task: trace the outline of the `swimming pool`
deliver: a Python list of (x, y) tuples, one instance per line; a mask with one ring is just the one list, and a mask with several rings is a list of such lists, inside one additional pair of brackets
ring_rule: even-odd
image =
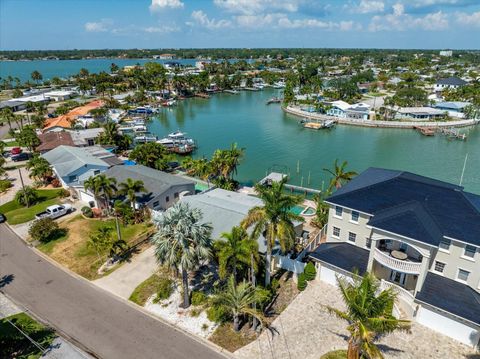
[(209, 187), (208, 185), (203, 183), (197, 182), (195, 184), (195, 189), (196, 193), (202, 192), (208, 189)]
[(293, 207), (288, 211), (296, 215), (312, 216), (315, 215), (315, 209), (311, 207), (302, 205), (298, 205)]

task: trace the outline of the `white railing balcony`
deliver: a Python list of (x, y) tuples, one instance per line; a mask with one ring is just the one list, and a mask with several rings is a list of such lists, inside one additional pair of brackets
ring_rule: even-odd
[(413, 262), (408, 260), (401, 260), (394, 258), (387, 253), (384, 252), (377, 248), (374, 248), (374, 259), (383, 265), (387, 267), (404, 273), (411, 274), (420, 274), (421, 270), (422, 262)]
[(380, 284), (380, 288), (381, 290), (385, 290), (391, 288), (397, 293), (399, 299), (403, 300), (405, 302), (409, 305), (412, 306), (414, 302), (414, 294), (409, 291), (399, 286), (394, 283), (381, 279)]

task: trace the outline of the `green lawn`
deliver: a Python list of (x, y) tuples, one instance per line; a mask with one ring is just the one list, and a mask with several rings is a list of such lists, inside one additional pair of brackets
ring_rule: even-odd
[(336, 350), (327, 353), (321, 356), (320, 359), (346, 359), (347, 357), (347, 351), (345, 350)]
[(28, 208), (20, 205), (14, 200), (8, 202), (0, 207), (0, 213), (3, 213), (7, 218), (7, 222), (12, 225), (24, 223), (32, 220), (35, 218), (35, 214), (44, 211), (48, 206), (59, 203), (58, 196), (62, 189), (55, 189), (51, 190), (36, 190), (39, 195), (39, 202), (36, 204)]
[(158, 287), (162, 278), (155, 273), (146, 280), (137, 286), (130, 296), (129, 300), (141, 306), (145, 305), (148, 298), (158, 291)]
[(39, 359), (42, 354), (41, 350), (34, 345), (16, 328), (8, 321), (10, 321), (19, 328), (31, 338), (38, 343), (45, 349), (49, 347), (56, 336), (53, 330), (45, 327), (24, 313), (20, 313), (0, 320), (0, 358)]

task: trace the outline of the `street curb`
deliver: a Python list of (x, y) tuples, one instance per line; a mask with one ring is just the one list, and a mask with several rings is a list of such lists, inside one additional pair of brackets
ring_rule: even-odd
[[(125, 303), (134, 309), (139, 311), (153, 319), (158, 321), (172, 329), (185, 335), (199, 343), (209, 347), (216, 352), (224, 356), (225, 358), (232, 359), (233, 357), (232, 353), (210, 341), (180, 328), (160, 317), (146, 310), (145, 308), (99, 286), (67, 268), (62, 266), (51, 258), (33, 246), (16, 232), (11, 226), (6, 223), (7, 226), (12, 233), (19, 238), (38, 255), (54, 266), (75, 278), (81, 280), (91, 286), (106, 293), (112, 297)], [(40, 321), (48, 324), (69, 341), (71, 340), (74, 344), (85, 350), (84, 351), (96, 358), (100, 358), (98, 355), (74, 338), (69, 336), (61, 330), (52, 325), (49, 321), (45, 321), (37, 316)]]

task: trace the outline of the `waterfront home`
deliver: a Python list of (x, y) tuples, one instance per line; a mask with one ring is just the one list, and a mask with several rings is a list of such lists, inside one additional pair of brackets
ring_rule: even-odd
[(48, 161), (52, 168), (55, 175), (63, 187), (71, 189), (75, 191), (80, 199), (87, 203), (92, 200), (92, 196), (84, 191), (83, 186), (83, 182), (90, 177), (104, 172), (111, 166), (123, 164), (123, 162), (110, 152), (99, 146), (79, 147), (61, 145), (41, 155), (44, 158)]
[(50, 131), (60, 131), (72, 128), (76, 121), (83, 116), (85, 116), (92, 110), (103, 106), (104, 102), (100, 100), (96, 100), (82, 106), (77, 107), (73, 109), (66, 114), (54, 118), (50, 118), (46, 120), (44, 125), (43, 132)]
[(370, 115), (370, 105), (364, 103), (360, 103), (351, 105), (346, 102), (339, 100), (341, 101), (334, 101), (326, 104), (330, 106), (330, 107), (326, 112), (327, 115), (341, 118), (344, 118), (368, 120)]
[(464, 118), (465, 116), (464, 112), (466, 107), (470, 106), (472, 104), (468, 102), (453, 101), (449, 102), (439, 102), (434, 105), (435, 108), (447, 112), (449, 116), (459, 118)]
[(467, 82), (457, 77), (453, 76), (452, 77), (444, 78), (437, 80), (435, 84), (434, 89), (436, 92), (440, 92), (446, 89), (456, 89), (463, 86), (467, 84)]
[[(243, 193), (229, 191), (222, 189), (216, 188), (196, 195), (183, 197), (182, 201), (187, 203), (193, 208), (201, 209), (203, 217), (202, 222), (211, 224), (213, 228), (211, 236), (213, 240), (218, 240), (223, 232), (230, 232), (234, 226), (238, 226), (248, 213), (250, 209), (256, 206), (263, 206), (262, 200), (256, 197)], [(258, 240), (259, 252), (263, 254), (266, 253), (266, 239), (261, 235)], [(301, 222), (296, 223), (296, 232), (299, 237), (301, 235), (303, 226)]]
[(399, 107), (395, 106), (393, 107), (385, 107), (387, 108), (395, 113), (395, 119), (398, 120), (421, 121), (440, 120), (445, 118), (447, 111), (442, 110), (430, 107)]
[(346, 116), (346, 110), (351, 106), (347, 102), (339, 100), (338, 101), (334, 101), (326, 104), (332, 106), (326, 111), (327, 115), (337, 117), (345, 118)]
[(195, 184), (192, 180), (147, 167), (142, 165), (127, 165), (123, 166), (113, 166), (104, 172), (107, 177), (115, 178), (118, 184), (126, 181), (129, 177), (133, 180), (138, 180), (143, 182), (146, 192), (137, 194), (137, 208), (145, 206), (153, 210), (165, 210), (171, 206), (183, 197), (187, 195), (191, 195), (195, 193)]
[(382, 288), (394, 288), (398, 293), (398, 300), (394, 312), (398, 316), (405, 316), (468, 345), (478, 346), (480, 337), (480, 196), (464, 191), (462, 187), (407, 172), (374, 168), (369, 168), (325, 200), (330, 205), (326, 241), (308, 255), (316, 263), (319, 279), (335, 285), (337, 274), (349, 276), (354, 272), (371, 272), (380, 280)]

